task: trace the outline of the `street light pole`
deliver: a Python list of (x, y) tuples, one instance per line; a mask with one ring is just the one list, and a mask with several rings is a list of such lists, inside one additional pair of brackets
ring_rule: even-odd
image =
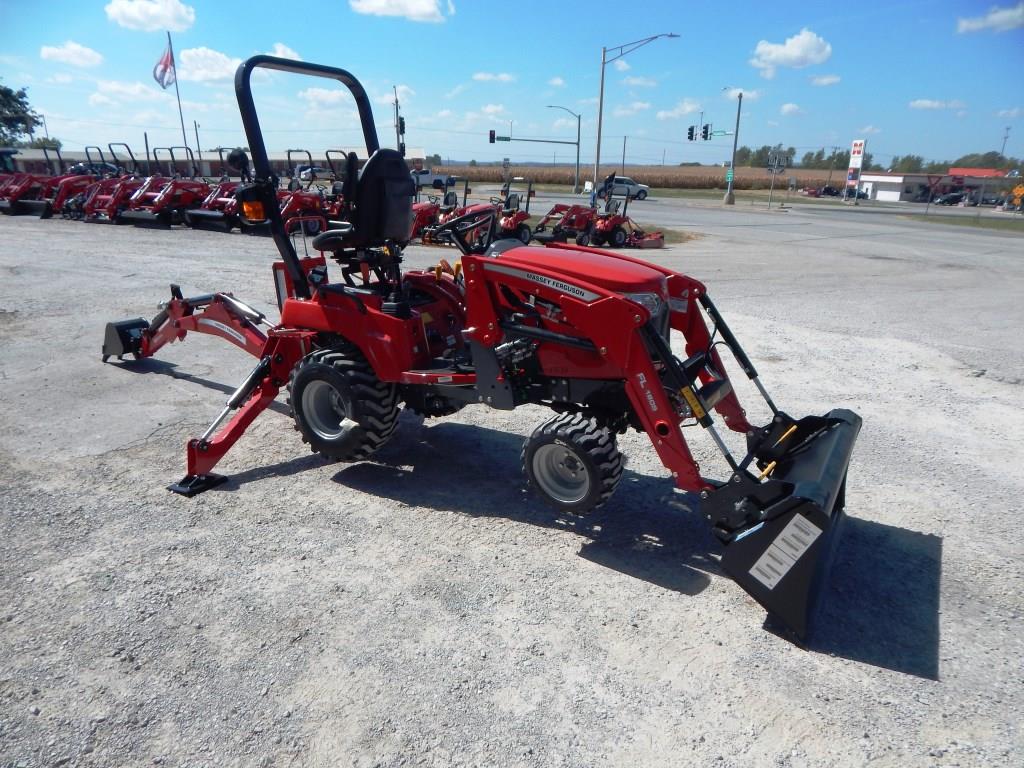
[(576, 160), (573, 194), (577, 194), (579, 190), (580, 156), (581, 122), (581, 115), (563, 106), (557, 105), (545, 105), (549, 108), (555, 108), (564, 110), (575, 117), (577, 121)]
[[(595, 190), (598, 182), (601, 145), (603, 114), (603, 101), (605, 73), (605, 68), (607, 64), (618, 59), (659, 38), (678, 38), (679, 34), (671, 33), (663, 33), (643, 39), (611, 48), (602, 47), (600, 80), (599, 93), (596, 146), (594, 167), (593, 182)], [(615, 55), (609, 58), (608, 51), (619, 51)]]
[(740, 120), (743, 92), (739, 90), (738, 97), (738, 101), (731, 162), (730, 165), (730, 176), (723, 202), (727, 205), (735, 205), (734, 189), (735, 169), (735, 162), (738, 143), (738, 136)]

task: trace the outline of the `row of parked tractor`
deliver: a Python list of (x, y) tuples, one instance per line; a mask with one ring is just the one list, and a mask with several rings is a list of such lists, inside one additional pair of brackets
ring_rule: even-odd
[[(201, 177), (190, 147), (154, 148), (144, 170), (126, 143), (110, 143), (105, 153), (99, 146), (85, 147), (86, 160), (67, 167), (58, 150), (44, 149), (49, 174), (22, 173), (9, 168), (0, 178), (0, 213), (116, 224), (123, 223), (166, 228), (178, 225), (229, 232), (234, 229), (255, 234), (268, 232), (267, 221), (246, 215), (235, 195), (240, 185), (251, 181), (248, 155), (242, 150), (219, 150), (221, 175), (217, 180)], [(535, 194), (531, 180), (515, 176), (502, 186), (498, 195), (481, 202), (470, 202), (469, 180), (449, 175), (425, 190), (417, 185), (410, 239), (427, 244), (452, 245), (450, 233), (441, 227), (452, 219), (493, 208), (495, 232), (469, 232), (470, 238), (515, 238), (524, 243), (574, 241), (580, 245), (623, 247), (660, 247), (665, 242), (660, 232), (646, 233), (627, 214), (630, 197), (613, 197), (614, 177), (604, 180), (603, 206), (557, 203), (533, 226), (529, 206)], [(287, 150), (288, 183), (277, 191), (278, 203), (286, 231), (314, 235), (329, 228), (331, 220), (344, 218), (347, 194), (358, 179), (359, 163), (355, 155), (329, 149), (324, 156), (332, 180), (329, 188), (319, 184), (311, 153), (305, 150)]]

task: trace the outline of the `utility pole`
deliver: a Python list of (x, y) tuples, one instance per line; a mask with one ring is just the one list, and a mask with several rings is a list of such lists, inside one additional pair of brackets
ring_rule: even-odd
[(202, 161), (203, 163), (201, 146), (198, 133), (199, 127), (198, 122), (194, 120), (194, 129), (196, 141), (198, 157), (199, 169), (200, 175), (202, 175)]
[(665, 163), (666, 151), (663, 147), (662, 167), (663, 165), (664, 167)]
[(625, 165), (626, 145), (628, 136), (623, 135), (623, 146), (621, 168), (621, 173), (624, 177), (625, 173)]
[[(1006, 126), (1003, 139), (1002, 146), (1000, 153), (1005, 158), (1005, 148), (1011, 127), (1012, 126)], [(45, 128), (45, 119), (44, 121), (44, 130)]]
[(831, 160), (830, 164), (829, 173), (827, 179), (826, 186), (830, 186), (836, 155), (839, 148), (838, 146), (832, 146)]
[(401, 144), (399, 121), (399, 102), (397, 94), (397, 87), (393, 85), (394, 99), (394, 124), (396, 136), (396, 149), (400, 150)]
[(563, 106), (557, 105), (546, 105), (546, 108), (556, 108), (567, 112), (575, 117), (577, 121), (577, 135), (575, 144), (576, 148), (576, 161), (573, 194), (579, 193), (580, 152), (581, 122), (581, 114), (575, 112)]
[(732, 156), (730, 164), (730, 173), (727, 188), (723, 202), (727, 205), (735, 205), (734, 187), (736, 154), (738, 143), (738, 136), (743, 94), (741, 90), (738, 94), (738, 99)]

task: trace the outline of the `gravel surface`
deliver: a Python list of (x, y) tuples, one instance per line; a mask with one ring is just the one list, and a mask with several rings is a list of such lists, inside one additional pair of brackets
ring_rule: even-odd
[[(166, 766), (1017, 766), (1024, 763), (1020, 514), (1024, 375), (1024, 249), (1020, 237), (919, 226), (859, 213), (720, 211), (677, 203), (676, 217), (704, 235), (688, 244), (644, 255), (704, 279), (780, 404), (796, 415), (850, 406), (865, 418), (850, 474), (847, 524), (815, 637), (806, 651), (764, 627), (764, 612), (718, 569), (716, 541), (672, 486), (644, 435), (628, 434), (619, 443), (629, 462), (621, 486), (599, 516), (582, 521), (559, 518), (526, 493), (518, 462), (521, 441), (546, 415), (537, 407), (504, 412), (473, 408), (427, 423), (404, 412), (397, 435), (372, 461), (328, 465), (306, 451), (281, 404), (261, 417), (220, 465), (231, 481), (190, 501), (163, 489), (184, 473), (184, 441), (205, 429), (252, 362), (217, 339), (197, 336), (135, 366), (102, 365), (98, 356), (105, 321), (152, 314), (173, 279), (189, 294), (225, 289), (269, 312), (274, 308), (270, 240), (241, 236), (0, 217), (0, 766)], [(725, 474), (708, 440), (694, 435), (695, 452), (708, 474)], [(440, 251), (411, 247), (407, 266), (431, 265)], [(765, 414), (745, 381), (738, 391), (755, 419)]]

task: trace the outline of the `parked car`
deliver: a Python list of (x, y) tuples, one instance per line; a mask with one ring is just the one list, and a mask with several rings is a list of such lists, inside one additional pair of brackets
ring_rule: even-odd
[(960, 192), (953, 192), (940, 195), (933, 200), (933, 203), (937, 205), (957, 205), (963, 201), (964, 197), (964, 193)]
[(834, 187), (830, 186), (822, 186), (818, 191), (818, 196), (822, 196), (837, 197), (841, 194), (840, 190)]
[(419, 189), (427, 188), (440, 190), (455, 185), (455, 178), (446, 174), (436, 174), (427, 169), (409, 171), (414, 182)]
[[(628, 195), (637, 200), (644, 200), (649, 194), (650, 187), (639, 183), (630, 178), (616, 175), (612, 192), (613, 196), (621, 196)], [(604, 199), (604, 189), (599, 189), (597, 193), (597, 198)]]
[(317, 166), (302, 165), (297, 167), (298, 173), (298, 178), (302, 181), (311, 181), (316, 180), (335, 181), (335, 173), (328, 168)]

